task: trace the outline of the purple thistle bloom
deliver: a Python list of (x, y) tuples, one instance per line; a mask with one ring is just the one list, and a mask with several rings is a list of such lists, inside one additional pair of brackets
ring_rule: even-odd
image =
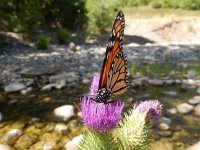
[(91, 86), (90, 89), (90, 95), (96, 95), (98, 90), (99, 81), (99, 77), (98, 76), (94, 76), (92, 80)]
[(148, 100), (150, 101), (145, 101), (140, 103), (137, 107), (136, 109), (138, 109), (140, 113), (147, 113), (147, 119), (149, 119), (153, 122), (155, 122), (160, 118), (162, 109), (162, 106), (158, 100)]
[(110, 130), (116, 126), (121, 118), (121, 112), (123, 108), (124, 104), (121, 100), (118, 99), (114, 102), (106, 104), (102, 103), (98, 103), (95, 101), (94, 100), (94, 96), (96, 96), (98, 90), (99, 78), (100, 77), (94, 76), (92, 82), (90, 89), (90, 96), (81, 97), (81, 109), (83, 117), (83, 120), (84, 124), (92, 129), (97, 131), (104, 132)]
[(115, 102), (106, 104), (102, 103), (98, 103), (93, 100), (93, 97), (89, 97), (89, 96), (87, 97), (82, 97), (81, 100), (81, 109), (83, 117), (83, 120), (84, 124), (92, 129), (97, 131), (104, 132), (110, 130), (116, 126), (121, 118), (121, 112), (123, 108), (124, 104), (121, 100), (116, 100)]

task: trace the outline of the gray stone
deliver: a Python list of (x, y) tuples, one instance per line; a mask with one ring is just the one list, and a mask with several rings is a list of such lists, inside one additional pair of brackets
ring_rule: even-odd
[(86, 84), (90, 83), (90, 80), (86, 78), (85, 77), (82, 81), (82, 83)]
[(200, 150), (200, 140), (198, 143), (194, 144), (191, 146), (190, 146), (185, 150)]
[(6, 142), (7, 144), (11, 144), (11, 145), (22, 135), (22, 131), (19, 129), (13, 129), (9, 131), (3, 136), (4, 137), (0, 140)]
[(169, 115), (173, 115), (177, 114), (177, 109), (175, 108), (169, 108), (171, 109), (167, 109), (166, 111)]
[(55, 84), (51, 83), (53, 84), (48, 84), (44, 86), (43, 86), (41, 90), (44, 91), (48, 91), (52, 90), (55, 86)]
[(177, 111), (182, 114), (186, 114), (191, 112), (194, 108), (195, 107), (191, 105), (186, 103), (182, 103), (182, 104), (177, 105)]
[(198, 88), (197, 91), (198, 94), (200, 94), (200, 88)]
[(166, 91), (162, 92), (163, 94), (169, 97), (177, 97), (178, 95), (178, 93), (174, 91)]
[(10, 146), (5, 144), (0, 144), (0, 150), (11, 150)]
[(0, 111), (0, 122), (1, 122), (3, 118), (3, 115)]
[(77, 81), (78, 79), (78, 77), (75, 72), (72, 72), (68, 73), (64, 73), (56, 75), (50, 77), (49, 80), (51, 83), (55, 83), (59, 82), (63, 80), (70, 82)]
[(62, 80), (58, 82), (57, 82), (55, 86), (56, 89), (64, 89), (62, 88), (66, 87), (66, 80)]
[(159, 119), (159, 123), (164, 123), (170, 125), (172, 121), (170, 121), (172, 120), (166, 117), (162, 117)]
[(28, 87), (28, 88), (21, 90), (21, 93), (24, 95), (28, 95), (26, 94), (32, 93), (30, 92), (34, 89), (32, 87)]
[(54, 115), (58, 118), (60, 118), (64, 121), (68, 121), (71, 117), (75, 115), (74, 111), (74, 107), (71, 105), (65, 105), (61, 106), (57, 108), (54, 109)]
[(195, 115), (200, 117), (200, 104), (199, 104), (195, 106), (194, 109), (194, 113)]
[(65, 144), (65, 149), (68, 150), (77, 150), (78, 149), (78, 145), (82, 139), (83, 137), (83, 135), (78, 135), (80, 136), (75, 137), (70, 141)]
[(193, 70), (187, 70), (187, 72), (185, 76), (188, 78), (194, 78), (196, 76), (196, 72)]
[(170, 129), (170, 125), (172, 121), (171, 120), (171, 119), (164, 117), (163, 117), (159, 119), (158, 124), (158, 128), (164, 131), (165, 131)]
[(172, 79), (167, 79), (169, 80), (165, 80), (165, 82), (167, 85), (171, 85), (175, 83), (176, 82)]
[(24, 89), (27, 87), (22, 83), (12, 83), (4, 87), (5, 92), (9, 93), (14, 92), (16, 92)]
[(200, 96), (195, 96), (187, 101), (189, 102), (187, 103), (194, 105), (199, 104), (200, 102)]
[(148, 83), (154, 86), (160, 86), (164, 84), (164, 81), (163, 80), (155, 79), (150, 79), (149, 78)]

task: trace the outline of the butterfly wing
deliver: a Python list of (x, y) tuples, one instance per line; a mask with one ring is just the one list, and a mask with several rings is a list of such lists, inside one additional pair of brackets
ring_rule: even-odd
[(115, 19), (112, 30), (111, 35), (109, 39), (106, 51), (105, 57), (104, 59), (102, 68), (99, 82), (99, 86), (98, 89), (105, 88), (107, 85), (108, 74), (110, 71), (112, 63), (117, 54), (122, 50), (123, 39), (124, 33), (125, 22), (124, 15), (122, 12), (118, 12), (118, 13)]
[(111, 67), (111, 68), (108, 74), (107, 87), (108, 90), (111, 91), (112, 95), (112, 97), (114, 97), (118, 95), (122, 94), (127, 91), (128, 87), (127, 69), (127, 61), (126, 57), (123, 52), (124, 51), (120, 51), (116, 56), (113, 61)]

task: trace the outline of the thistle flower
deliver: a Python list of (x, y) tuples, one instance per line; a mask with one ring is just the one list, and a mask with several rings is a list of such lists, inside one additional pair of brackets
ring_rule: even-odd
[(123, 108), (124, 104), (120, 99), (118, 99), (114, 102), (106, 104), (102, 103), (98, 103), (94, 101), (94, 96), (92, 95), (96, 95), (98, 90), (99, 78), (100, 77), (94, 76), (92, 82), (90, 89), (90, 96), (81, 97), (81, 109), (83, 117), (83, 121), (85, 125), (92, 129), (97, 131), (104, 132), (110, 130), (116, 126), (121, 118), (121, 112)]
[(142, 102), (137, 106), (136, 110), (137, 109), (138, 109), (140, 113), (146, 113), (147, 115), (146, 119), (153, 122), (151, 123), (154, 123), (160, 118), (162, 109), (162, 106), (158, 100), (150, 100)]
[(99, 81), (99, 77), (98, 76), (94, 76), (92, 80), (92, 82), (90, 88), (90, 95), (96, 95), (98, 90)]
[(83, 117), (83, 121), (85, 125), (94, 130), (102, 132), (108, 131), (115, 127), (117, 127), (116, 126), (121, 118), (121, 112), (123, 108), (124, 104), (120, 99), (119, 101), (119, 99), (112, 103), (105, 104), (103, 103), (98, 103), (94, 101), (92, 97), (88, 96), (86, 97), (82, 97), (81, 100), (81, 109)]

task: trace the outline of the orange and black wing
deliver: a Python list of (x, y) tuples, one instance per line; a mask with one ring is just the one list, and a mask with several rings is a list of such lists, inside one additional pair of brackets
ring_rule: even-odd
[(108, 90), (111, 91), (112, 95), (112, 97), (114, 97), (118, 95), (122, 94), (127, 91), (128, 87), (127, 69), (127, 61), (126, 57), (123, 52), (124, 51), (120, 51), (116, 56), (113, 61), (111, 67), (111, 68), (108, 74), (107, 87)]
[(99, 86), (98, 89), (105, 88), (107, 86), (108, 74), (110, 72), (111, 66), (113, 62), (114, 59), (118, 53), (122, 50), (124, 31), (125, 23), (124, 14), (122, 12), (118, 12), (118, 13), (115, 19), (112, 30), (111, 35), (109, 39), (106, 51), (105, 57), (104, 59), (102, 68), (99, 82)]

